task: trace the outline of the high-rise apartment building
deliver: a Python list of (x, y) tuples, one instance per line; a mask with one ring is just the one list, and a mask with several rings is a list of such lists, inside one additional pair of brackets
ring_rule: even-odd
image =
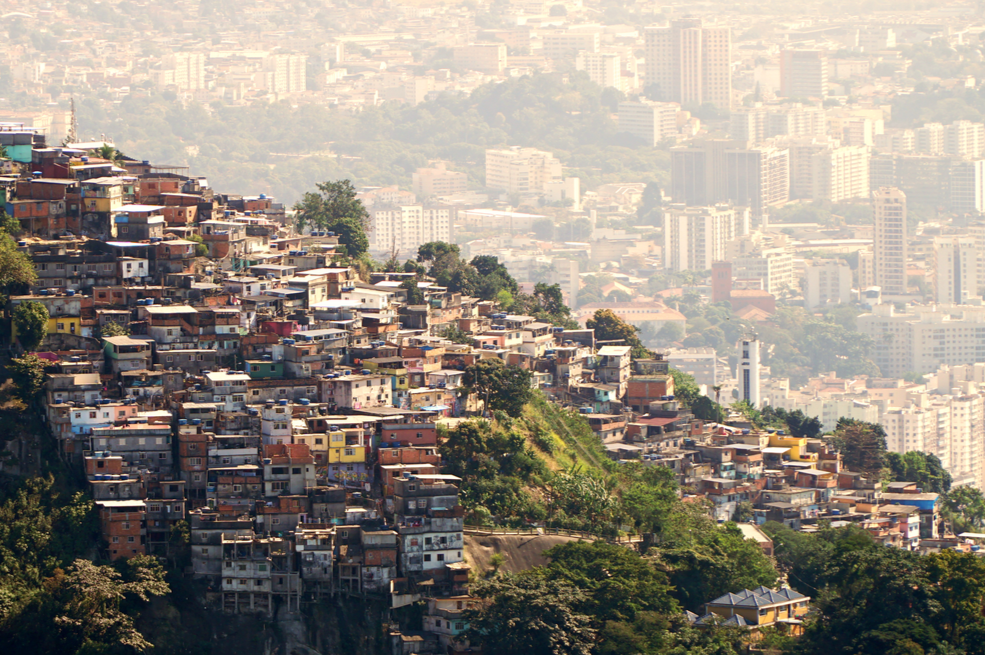
[(980, 157), (985, 149), (985, 124), (964, 120), (958, 120), (944, 127), (944, 153), (954, 156), (965, 158), (975, 158)]
[(546, 184), (562, 181), (562, 164), (551, 153), (531, 148), (512, 147), (508, 149), (491, 149), (486, 151), (486, 186), (491, 189), (498, 189), (511, 193), (523, 194), (528, 193), (544, 194)]
[(852, 271), (846, 261), (833, 259), (819, 260), (815, 259), (805, 266), (805, 275), (803, 289), (805, 308), (809, 310), (829, 305), (847, 304), (851, 302), (852, 280)]
[(452, 238), (452, 208), (445, 206), (416, 205), (375, 205), (369, 209), (370, 221), (369, 239), (371, 252), (388, 254), (394, 252), (406, 258), (416, 252), (421, 245), (434, 241), (450, 242)]
[(176, 52), (163, 58), (160, 71), (155, 71), (157, 74), (156, 78), (162, 86), (174, 85), (181, 91), (193, 91), (205, 88), (205, 64), (206, 56), (202, 53)]
[(306, 76), (307, 56), (295, 54), (275, 54), (267, 57), (264, 62), (265, 88), (269, 91), (275, 93), (300, 93), (306, 91)]
[(709, 270), (713, 263), (725, 259), (728, 241), (749, 233), (749, 210), (726, 204), (702, 207), (688, 207), (683, 204), (672, 204), (664, 213), (664, 236), (663, 259), (664, 267), (674, 271), (690, 270), (699, 271)]
[(743, 108), (734, 110), (730, 116), (729, 137), (737, 141), (748, 142), (754, 145), (773, 137), (808, 137), (812, 136), (823, 137), (827, 130), (824, 108), (812, 107), (795, 104), (793, 105)]
[(739, 356), (736, 375), (738, 384), (739, 400), (746, 401), (752, 406), (758, 408), (760, 404), (760, 343), (755, 336), (741, 338), (737, 345), (738, 356)]
[(760, 280), (762, 289), (773, 295), (779, 295), (782, 291), (794, 288), (796, 281), (793, 254), (789, 247), (774, 247), (772, 248), (760, 248), (756, 251), (732, 258), (736, 278), (751, 280)]
[(671, 21), (669, 27), (647, 28), (645, 35), (646, 86), (657, 86), (662, 100), (688, 105), (713, 104), (722, 109), (730, 109), (732, 96), (730, 51), (731, 47), (730, 28), (705, 26), (700, 19), (682, 19)]
[(964, 304), (974, 298), (980, 298), (979, 289), (981, 285), (978, 275), (981, 256), (973, 237), (942, 236), (935, 238), (933, 244), (935, 297), (937, 302), (944, 303)]
[(622, 68), (620, 54), (608, 52), (596, 52), (582, 51), (577, 54), (575, 62), (577, 70), (586, 72), (590, 80), (602, 87), (613, 87), (622, 91)]
[(914, 131), (915, 135), (915, 151), (924, 154), (937, 155), (945, 152), (945, 133), (944, 126), (939, 123), (927, 123)]
[(869, 194), (869, 148), (862, 146), (844, 146), (835, 148), (828, 148), (814, 154), (811, 159), (812, 171), (812, 192), (811, 196), (814, 201), (823, 200), (836, 203), (853, 198), (867, 198)]
[(657, 102), (642, 100), (637, 102), (631, 101), (625, 101), (619, 103), (618, 120), (619, 130), (633, 135), (641, 139), (648, 145), (656, 146), (660, 141), (666, 138), (674, 138), (677, 133), (676, 119), (680, 106), (674, 103)]
[(804, 50), (788, 49), (781, 52), (780, 65), (780, 94), (787, 97), (810, 98), (823, 98), (827, 96), (828, 76), (828, 60), (824, 50)]
[(785, 204), (789, 199), (789, 152), (786, 148), (760, 147), (729, 149), (725, 151), (725, 174), (726, 184), (724, 198), (736, 204), (750, 207), (756, 216), (760, 216), (771, 206)]
[(895, 187), (881, 187), (873, 193), (875, 277), (876, 285), (880, 286), (884, 296), (896, 296), (905, 295), (907, 290), (907, 278), (906, 274), (907, 252), (906, 195)]

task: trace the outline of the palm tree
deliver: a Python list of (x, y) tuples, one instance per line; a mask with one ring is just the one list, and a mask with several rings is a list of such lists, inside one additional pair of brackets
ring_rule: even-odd
[(6, 160), (10, 159), (10, 158), (9, 154), (4, 145), (0, 145), (0, 160)]

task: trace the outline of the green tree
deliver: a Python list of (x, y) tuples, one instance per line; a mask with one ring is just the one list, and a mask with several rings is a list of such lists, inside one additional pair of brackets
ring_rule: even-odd
[(677, 369), (672, 369), (669, 370), (674, 382), (674, 395), (684, 408), (691, 408), (697, 399), (701, 396), (700, 391), (695, 381), (694, 377)]
[(595, 336), (598, 341), (621, 342), (632, 347), (632, 357), (637, 358), (647, 358), (652, 356), (651, 352), (644, 347), (638, 336), (638, 328), (624, 321), (609, 309), (598, 309), (593, 316), (586, 321), (586, 328), (595, 330)]
[(109, 320), (99, 328), (101, 337), (130, 336), (130, 330), (128, 326), (124, 325), (121, 322)]
[(204, 242), (203, 236), (196, 234), (187, 235), (188, 240), (195, 242), (195, 257), (207, 257), (209, 254), (209, 248)]
[(470, 345), (473, 343), (473, 339), (472, 335), (456, 325), (451, 325), (444, 330), (441, 334), (442, 338), (447, 339), (455, 343)]
[(799, 438), (817, 438), (822, 432), (822, 424), (819, 418), (815, 417), (808, 417), (800, 410), (798, 409), (786, 414), (785, 421), (792, 435)]
[(407, 293), (406, 304), (409, 305), (420, 305), (424, 304), (425, 300), (423, 292), (420, 289), (417, 280), (413, 279), (408, 279), (400, 283), (400, 288), (405, 289)]
[(587, 599), (584, 592), (562, 581), (546, 579), (540, 575), (532, 574), (518, 576), (506, 574), (475, 585), (473, 593), (486, 601), (479, 608), (465, 612), (469, 627), (465, 634), (469, 641), (478, 645), (489, 655), (515, 655), (519, 653), (539, 653), (555, 655), (591, 655), (597, 632), (591, 627), (591, 617), (576, 610)]
[(933, 454), (916, 451), (911, 451), (904, 454), (886, 452), (886, 463), (893, 480), (898, 481), (914, 482), (926, 492), (932, 492), (944, 495), (951, 489), (952, 477), (943, 467), (938, 457)]
[(543, 574), (549, 579), (562, 581), (585, 592), (586, 600), (577, 609), (601, 621), (635, 619), (638, 613), (647, 611), (668, 614), (679, 612), (679, 607), (673, 597), (666, 574), (655, 567), (653, 562), (622, 546), (599, 541), (591, 542), (570, 542), (553, 547), (544, 554), (550, 561)]
[(15, 293), (25, 290), (37, 280), (37, 275), (29, 255), (17, 249), (16, 242), (7, 234), (2, 234), (0, 238), (0, 292), (7, 294)]
[(468, 394), (476, 393), (483, 401), (484, 411), (502, 410), (512, 417), (520, 416), (524, 405), (531, 400), (532, 392), (532, 374), (529, 370), (514, 366), (505, 365), (501, 359), (483, 359), (466, 368), (463, 377), (463, 390)]
[(18, 304), (13, 310), (12, 319), (14, 330), (18, 341), (25, 350), (32, 351), (37, 349), (43, 342), (48, 333), (49, 313), (47, 308), (43, 303), (32, 301), (25, 301)]
[(45, 371), (46, 365), (45, 361), (35, 355), (31, 354), (17, 358), (13, 358), (7, 366), (7, 372), (13, 381), (20, 397), (25, 403), (29, 403), (38, 397), (44, 385), (46, 375)]
[(356, 196), (356, 191), (349, 179), (333, 182), (328, 182), (317, 184), (318, 193), (312, 192), (305, 193), (301, 201), (294, 205), (296, 223), (299, 230), (309, 227), (336, 232), (340, 245), (344, 246), (345, 254), (356, 259), (368, 251), (369, 244), (366, 232), (369, 222), (369, 215), (362, 203)]
[(21, 225), (19, 221), (13, 217), (7, 214), (3, 208), (0, 208), (0, 230), (12, 237), (19, 235), (22, 231)]
[(727, 417), (725, 410), (717, 403), (706, 396), (700, 396), (691, 403), (691, 409), (695, 417), (707, 421), (718, 423), (724, 423)]
[(885, 464), (885, 458), (887, 449), (885, 432), (881, 425), (852, 419), (842, 418), (838, 420), (835, 432), (828, 437), (842, 455), (844, 464), (848, 470), (861, 472), (873, 478), (877, 476)]

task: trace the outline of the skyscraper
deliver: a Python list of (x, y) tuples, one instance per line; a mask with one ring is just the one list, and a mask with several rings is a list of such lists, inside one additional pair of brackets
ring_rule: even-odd
[(669, 27), (647, 28), (645, 35), (646, 86), (657, 85), (662, 100), (687, 104), (699, 105), (709, 103), (723, 109), (730, 109), (732, 92), (730, 51), (731, 47), (730, 29), (726, 27), (705, 27), (700, 19), (687, 19), (671, 21)]
[(907, 256), (906, 215), (906, 195), (896, 187), (881, 187), (873, 193), (873, 208), (875, 227), (874, 244), (875, 278), (876, 285), (880, 286), (884, 296), (905, 295), (907, 288), (906, 270)]
[(741, 339), (737, 345), (739, 356), (736, 374), (738, 383), (739, 401), (748, 401), (751, 406), (756, 408), (760, 407), (760, 356), (758, 339), (753, 335)]

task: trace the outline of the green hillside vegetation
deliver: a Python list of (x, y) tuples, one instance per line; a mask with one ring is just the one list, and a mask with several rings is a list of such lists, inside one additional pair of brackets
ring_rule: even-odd
[(267, 193), (290, 205), (301, 199), (304, 193), (323, 180), (349, 178), (357, 185), (411, 184), (411, 174), (432, 159), (443, 159), (469, 174), (471, 187), (484, 186), (484, 149), (517, 145), (548, 149), (564, 163), (567, 175), (581, 177), (583, 190), (590, 190), (605, 182), (639, 181), (666, 184), (669, 180), (669, 153), (618, 131), (612, 113), (623, 95), (614, 89), (602, 89), (581, 72), (571, 72), (566, 78), (556, 74), (538, 74), (482, 86), (469, 95), (450, 93), (413, 107), (391, 101), (356, 114), (322, 105), (292, 105), (286, 102), (245, 106), (182, 104), (170, 94), (148, 90), (111, 103), (92, 96), (76, 103), (83, 132), (111, 134), (120, 149), (158, 163), (185, 164), (208, 178), (213, 187), (231, 193)]

